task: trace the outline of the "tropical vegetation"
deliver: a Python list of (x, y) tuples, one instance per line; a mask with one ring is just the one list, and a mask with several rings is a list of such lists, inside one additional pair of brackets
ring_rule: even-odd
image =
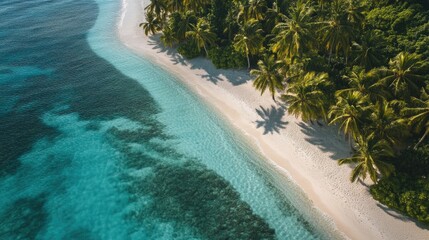
[(287, 107), (289, 113), (309, 123), (320, 122), (337, 126), (350, 144), (353, 154), (348, 158), (338, 160), (340, 164), (352, 164), (351, 181), (364, 180), (368, 176), (372, 181), (371, 192), (375, 199), (420, 221), (429, 223), (429, 155), (429, 61), (429, 2), (425, 0), (334, 0), (328, 1), (310, 0), (152, 0), (146, 8), (146, 22), (140, 24), (146, 34), (161, 33), (161, 41), (167, 46), (177, 46), (179, 53), (188, 58), (206, 56), (219, 68), (248, 68), (254, 77), (253, 85), (261, 94), (269, 93), (274, 101), (281, 100)]

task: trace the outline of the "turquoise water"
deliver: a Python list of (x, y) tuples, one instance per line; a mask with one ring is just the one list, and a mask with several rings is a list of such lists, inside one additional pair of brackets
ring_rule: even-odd
[(327, 235), (322, 228), (315, 225), (313, 219), (291, 203), (295, 190), (290, 190), (289, 196), (275, 187), (270, 173), (261, 166), (262, 159), (208, 107), (171, 75), (150, 62), (134, 55), (118, 42), (114, 31), (121, 2), (112, 0), (59, 0), (55, 1), (43, 0), (28, 1), (11, 0), (0, 4), (0, 103), (0, 239), (320, 239)]

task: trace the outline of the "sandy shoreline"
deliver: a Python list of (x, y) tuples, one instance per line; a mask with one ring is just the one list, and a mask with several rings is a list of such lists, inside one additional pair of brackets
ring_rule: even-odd
[(255, 144), (260, 152), (281, 172), (291, 178), (306, 194), (313, 204), (331, 219), (338, 229), (349, 238), (354, 239), (429, 239), (429, 231), (418, 227), (415, 223), (385, 208), (372, 199), (366, 186), (360, 183), (354, 184), (349, 182), (350, 167), (346, 166), (339, 167), (335, 159), (347, 156), (349, 149), (343, 138), (337, 134), (337, 129), (330, 127), (308, 125), (286, 114), (281, 106), (274, 103), (269, 95), (262, 96), (252, 88), (250, 75), (245, 71), (218, 70), (206, 59), (200, 58), (188, 61), (184, 59), (172, 49), (164, 49), (156, 37), (147, 38), (138, 24), (144, 21), (143, 0), (122, 0), (122, 11), (118, 26), (118, 34), (122, 43), (137, 54), (149, 59), (175, 75), (202, 98), (221, 113), (223, 117)]

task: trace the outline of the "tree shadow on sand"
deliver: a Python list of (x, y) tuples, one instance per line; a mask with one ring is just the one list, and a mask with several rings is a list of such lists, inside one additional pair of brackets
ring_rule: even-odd
[(214, 84), (227, 79), (232, 85), (237, 86), (245, 83), (251, 79), (249, 74), (243, 74), (243, 72), (239, 70), (224, 69), (220, 70), (215, 67), (209, 59), (201, 57), (196, 58), (192, 59), (186, 59), (173, 48), (163, 46), (159, 39), (161, 35), (160, 34), (157, 34), (149, 36), (149, 44), (153, 49), (158, 50), (158, 52), (166, 53), (170, 58), (171, 62), (176, 65), (178, 64), (186, 66), (190, 65), (192, 69), (199, 69), (204, 70), (207, 74), (199, 74), (202, 78), (207, 80)]
[(389, 215), (403, 222), (412, 222), (418, 227), (422, 229), (428, 229), (427, 225), (426, 225), (423, 223), (409, 217), (405, 215), (394, 209), (388, 207), (382, 204), (378, 203), (376, 203), (376, 205)]
[(284, 108), (280, 107), (276, 108), (275, 106), (271, 106), (271, 108), (265, 108), (261, 106), (260, 107), (259, 109), (255, 109), (257, 113), (262, 119), (260, 120), (255, 121), (257, 129), (258, 128), (263, 127), (264, 129), (264, 135), (269, 134), (267, 133), (274, 134), (274, 132), (279, 133), (282, 128), (283, 130), (288, 123), (289, 122), (282, 121), (282, 117), (284, 116), (285, 112)]
[[(223, 69), (216, 69), (210, 59), (199, 57), (194, 59), (188, 60), (192, 65), (190, 69), (200, 69), (204, 70), (207, 74), (201, 75), (200, 76), (205, 79), (215, 84), (219, 81), (223, 81), (225, 79), (230, 82), (233, 86), (237, 86), (245, 83), (251, 79), (249, 74), (245, 74), (241, 70)], [(224, 78), (221, 77), (224, 76)]]
[[(350, 156), (351, 151), (350, 147), (343, 137), (338, 134), (338, 129), (334, 126), (330, 126), (315, 124), (307, 124), (303, 122), (300, 122), (296, 124), (301, 128), (301, 132), (302, 132), (307, 136), (305, 140), (312, 144), (317, 146), (324, 152), (330, 153), (330, 157), (336, 160)], [(344, 151), (345, 148), (348, 151)]]
[(385, 206), (379, 203), (377, 203), (375, 204), (389, 215), (393, 217), (402, 221), (407, 222), (411, 220), (407, 217), (403, 215), (397, 211), (388, 207)]
[(157, 33), (159, 34), (152, 35), (147, 38), (149, 38), (148, 45), (153, 46), (152, 49), (158, 50), (158, 52), (166, 53), (170, 58), (170, 59), (174, 65), (175, 65), (179, 64), (187, 66), (187, 64), (184, 57), (179, 54), (174, 48), (166, 47), (161, 43), (160, 42), (160, 38), (161, 34)]

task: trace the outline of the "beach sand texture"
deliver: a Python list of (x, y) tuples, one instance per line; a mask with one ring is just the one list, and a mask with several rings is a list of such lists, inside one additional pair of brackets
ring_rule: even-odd
[(350, 239), (412, 239), (419, 240), (429, 239), (429, 230), (421, 228), (413, 221), (389, 209), (372, 199), (368, 191), (367, 182), (349, 183), (349, 176), (351, 169), (349, 165), (338, 166), (337, 159), (348, 156), (351, 149), (342, 136), (338, 134), (338, 128), (307, 124), (292, 116), (288, 115), (286, 109), (273, 101), (268, 93), (262, 96), (252, 86), (252, 79), (247, 71), (228, 70), (216, 69), (209, 60), (202, 58), (186, 60), (173, 49), (164, 47), (159, 41), (159, 36), (145, 36), (143, 30), (137, 26), (144, 21), (144, 7), (150, 0), (123, 0), (121, 13), (118, 25), (118, 34), (122, 43), (137, 54), (144, 57), (161, 66), (180, 79), (189, 89), (193, 91), (217, 111), (251, 142), (278, 171), (292, 179), (305, 193), (315, 207), (325, 214), (328, 219), (333, 221), (337, 229)]

